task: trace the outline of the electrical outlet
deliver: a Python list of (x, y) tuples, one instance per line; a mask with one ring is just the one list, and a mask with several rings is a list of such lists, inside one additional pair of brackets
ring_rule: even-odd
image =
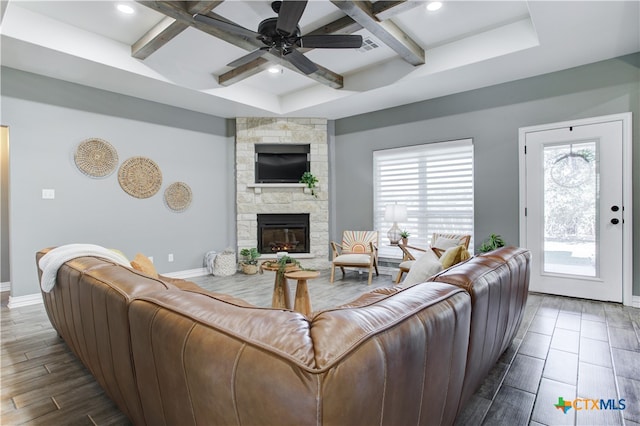
[(149, 260), (153, 263), (154, 261), (153, 256), (148, 256)]
[(55, 190), (53, 189), (42, 189), (42, 199), (55, 199)]
[(171, 254), (168, 254), (168, 262), (173, 262), (174, 260), (174, 256), (171, 252)]

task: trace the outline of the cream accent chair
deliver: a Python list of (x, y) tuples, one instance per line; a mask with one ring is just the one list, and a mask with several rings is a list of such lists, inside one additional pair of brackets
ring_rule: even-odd
[[(451, 234), (433, 233), (430, 247), (439, 259), (447, 249), (453, 247), (463, 244), (468, 251), (471, 235), (465, 234)], [(408, 272), (416, 259), (412, 251), (422, 252), (426, 252), (426, 249), (399, 243), (398, 246), (403, 252), (403, 259), (399, 266), (399, 271), (395, 281), (396, 285), (401, 282), (403, 274)]]
[(343, 231), (343, 237), (342, 244), (331, 242), (333, 254), (330, 282), (334, 283), (335, 271), (336, 266), (340, 268), (344, 279), (345, 272), (344, 267), (366, 268), (369, 270), (368, 283), (370, 285), (372, 281), (372, 274), (374, 270), (378, 276), (378, 243), (379, 237), (377, 231)]

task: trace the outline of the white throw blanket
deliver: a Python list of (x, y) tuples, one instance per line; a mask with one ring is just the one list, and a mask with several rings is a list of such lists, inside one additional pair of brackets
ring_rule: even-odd
[(56, 278), (58, 270), (66, 261), (79, 257), (92, 256), (99, 257), (126, 266), (130, 266), (129, 261), (124, 257), (118, 253), (100, 246), (91, 244), (69, 244), (54, 248), (43, 256), (39, 262), (39, 267), (43, 272), (41, 282), (41, 287), (44, 292), (50, 292), (56, 284)]

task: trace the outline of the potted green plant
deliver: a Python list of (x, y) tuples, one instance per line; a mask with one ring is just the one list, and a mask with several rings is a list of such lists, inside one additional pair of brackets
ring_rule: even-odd
[(257, 259), (261, 256), (257, 248), (245, 248), (240, 250), (240, 254), (243, 258), (240, 264), (242, 271), (246, 274), (256, 274), (258, 270), (257, 265)]
[(307, 171), (308, 172), (304, 172), (299, 182), (302, 183), (306, 184), (307, 186), (311, 191), (311, 195), (313, 195), (316, 199), (317, 197), (316, 186), (318, 182), (318, 179), (312, 173)]
[(481, 245), (478, 250), (480, 253), (484, 253), (489, 252), (501, 247), (505, 246), (505, 243), (503, 239), (500, 235), (492, 233)]
[(288, 267), (295, 266), (300, 267), (300, 262), (297, 260), (289, 256), (286, 255), (281, 257), (275, 262), (278, 264), (278, 273), (284, 274), (286, 271)]
[(408, 244), (408, 238), (410, 235), (410, 233), (405, 229), (406, 230), (402, 230), (402, 231), (400, 234), (402, 241), (403, 246)]

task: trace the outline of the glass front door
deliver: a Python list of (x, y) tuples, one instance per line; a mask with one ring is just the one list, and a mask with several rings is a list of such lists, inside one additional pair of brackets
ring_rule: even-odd
[(598, 224), (599, 215), (598, 158), (598, 141), (586, 141), (573, 143), (547, 144), (543, 147), (544, 186), (543, 190), (544, 204), (544, 231), (543, 270), (546, 273), (576, 275), (594, 278), (599, 276), (599, 251)]
[(570, 126), (555, 126), (523, 132), (526, 151), (523, 164), (525, 169), (525, 200), (526, 212), (521, 243), (532, 252), (530, 286), (531, 291), (600, 300), (621, 302), (623, 298), (623, 204), (623, 156), (622, 121), (606, 121)]

